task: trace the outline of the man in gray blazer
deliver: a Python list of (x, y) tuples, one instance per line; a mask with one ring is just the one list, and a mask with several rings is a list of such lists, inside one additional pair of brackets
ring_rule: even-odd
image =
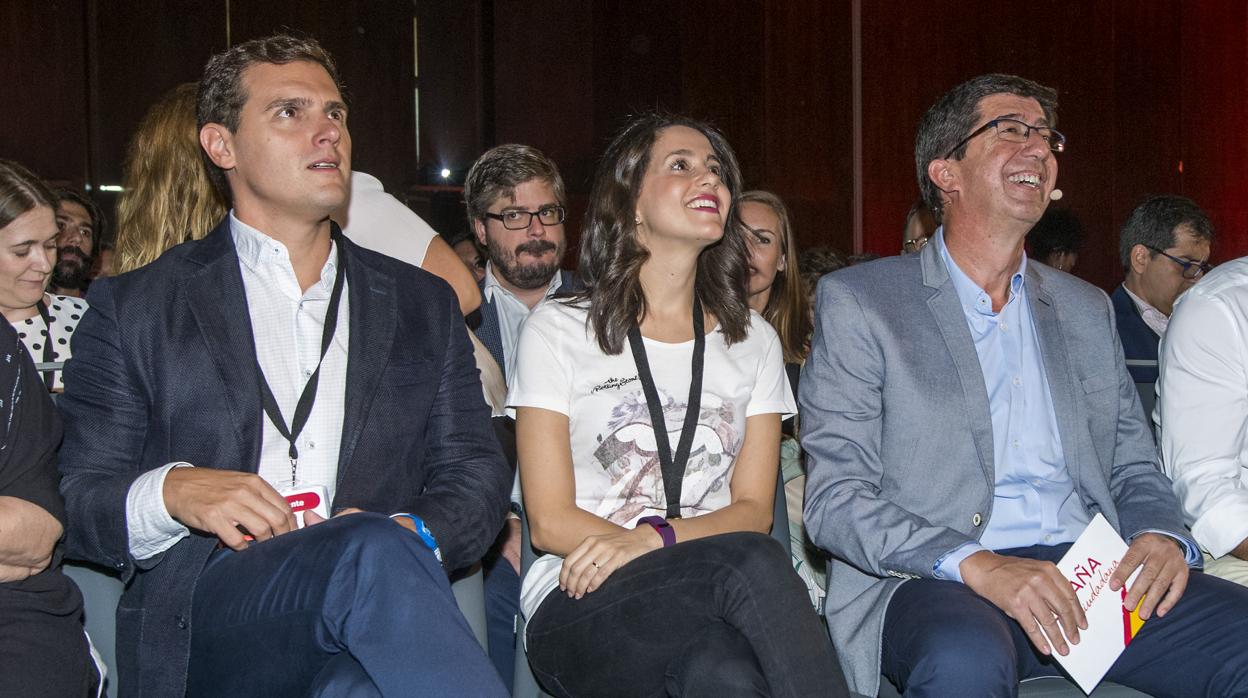
[(1200, 560), (1165, 478), (1118, 341), (1111, 305), (1103, 292), (1060, 271), (1026, 261), (1023, 239), (1051, 200), (1065, 138), (1055, 130), (1056, 92), (1013, 75), (985, 75), (956, 87), (922, 117), (916, 139), (916, 168), (926, 203), (944, 224), (921, 253), (848, 268), (824, 278), (819, 287), (817, 328), (800, 387), (804, 447), (810, 458), (804, 521), (814, 542), (835, 554), (828, 573), (827, 618), (853, 691), (876, 695), (881, 672), (910, 696), (1002, 696), (1015, 694), (1020, 679), (1060, 673), (1050, 654), (1065, 654), (1087, 623), (1072, 589), (1054, 565), (1095, 514), (1101, 513), (1131, 545), (1110, 584), (1116, 592), (1135, 569), (1142, 569), (1125, 600), (1148, 620), (1107, 677), (1150, 693), (1238, 695), (1248, 690), (1248, 594), (1241, 588), (1187, 569)]

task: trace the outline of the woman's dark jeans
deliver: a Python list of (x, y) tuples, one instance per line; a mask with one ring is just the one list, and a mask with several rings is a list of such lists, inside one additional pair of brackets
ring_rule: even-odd
[(615, 572), (599, 589), (575, 601), (557, 589), (548, 595), (527, 625), (528, 656), (540, 684), (557, 696), (790, 696), (848, 696), (837, 656), (801, 582), (782, 547), (771, 537), (755, 533), (731, 533), (686, 542), (643, 555)]

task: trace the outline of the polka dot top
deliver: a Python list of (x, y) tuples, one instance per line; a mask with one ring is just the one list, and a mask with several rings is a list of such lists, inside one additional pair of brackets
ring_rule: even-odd
[[(51, 358), (53, 362), (65, 362), (71, 357), (70, 342), (74, 331), (88, 307), (84, 299), (55, 295), (45, 294), (44, 298), (51, 320), (51, 332), (39, 314), (10, 324), (18, 334), (35, 363), (40, 364), (45, 361), (45, 346), (50, 342), (52, 351)], [(51, 389), (58, 392), (63, 390), (62, 371), (57, 370), (54, 375), (54, 381)], [(47, 381), (48, 372), (41, 372), (41, 376)]]

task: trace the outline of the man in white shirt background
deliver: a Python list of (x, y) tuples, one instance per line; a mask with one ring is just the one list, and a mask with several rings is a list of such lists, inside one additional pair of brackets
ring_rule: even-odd
[[(1164, 335), (1175, 300), (1209, 269), (1208, 261), (1215, 230), (1208, 218), (1195, 202), (1182, 196), (1164, 195), (1149, 198), (1135, 208), (1120, 231), (1120, 256), (1125, 272), (1124, 282), (1111, 294), (1119, 333), (1130, 373), (1136, 383), (1151, 384), (1157, 380), (1157, 349), (1160, 338)], [(1151, 404), (1151, 391), (1146, 387), (1142, 394), (1147, 412)]]
[(1179, 298), (1161, 345), (1157, 411), (1154, 416), (1159, 429), (1164, 468), (1172, 480), (1194, 538), (1205, 551), (1205, 572), (1248, 585), (1248, 452), (1248, 341), (1248, 258), (1240, 258), (1221, 265)]
[[(492, 435), (458, 301), (447, 284), (414, 267), (353, 245), (329, 219), (350, 190), (351, 140), (334, 62), (314, 40), (277, 36), (242, 43), (210, 59), (200, 86), (198, 114), (210, 174), (231, 199), (231, 213), (207, 238), (178, 246), (147, 267), (92, 285), (93, 303), (74, 336), (68, 391), (61, 402), (67, 432), (61, 454), (69, 553), (114, 568), (128, 585), (117, 614), (120, 689), (123, 695), (506, 695), (455, 603), (445, 573), (478, 561), (501, 524), (511, 475)], [(298, 530), (285, 494), (319, 491), (332, 520), (305, 512), (308, 527)]]

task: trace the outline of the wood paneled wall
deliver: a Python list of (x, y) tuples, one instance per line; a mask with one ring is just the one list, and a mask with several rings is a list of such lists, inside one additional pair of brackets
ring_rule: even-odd
[[(561, 165), (571, 194), (575, 229), (598, 155), (629, 113), (660, 107), (712, 121), (724, 131), (738, 152), (748, 186), (772, 189), (790, 203), (802, 243), (892, 255), (899, 245), (902, 220), (917, 192), (912, 151), (914, 128), (922, 111), (953, 84), (986, 71), (1014, 72), (1056, 87), (1061, 94), (1060, 127), (1070, 138), (1070, 151), (1061, 156), (1062, 204), (1083, 220), (1088, 235), (1077, 273), (1108, 289), (1118, 281), (1117, 230), (1135, 203), (1150, 193), (1175, 192), (1193, 197), (1209, 211), (1218, 229), (1217, 258), (1248, 254), (1248, 184), (1235, 172), (1248, 157), (1248, 8), (1242, 0), (1037, 0), (1011, 18), (988, 0), (938, 0), (900, 5), (859, 0), (413, 0), (127, 0), (21, 0), (0, 5), (0, 75), (15, 105), (0, 135), (0, 156), (22, 160), (52, 180), (97, 185), (119, 183), (126, 142), (150, 102), (181, 81), (195, 80), (209, 54), (233, 43), (285, 27), (315, 35), (336, 55), (353, 99), (352, 129), (357, 167), (378, 174), (391, 189), (441, 182), (436, 172), (448, 167), (454, 183), (483, 149), (502, 142), (523, 141), (542, 148)], [(419, 53), (419, 85), (412, 71)]]

